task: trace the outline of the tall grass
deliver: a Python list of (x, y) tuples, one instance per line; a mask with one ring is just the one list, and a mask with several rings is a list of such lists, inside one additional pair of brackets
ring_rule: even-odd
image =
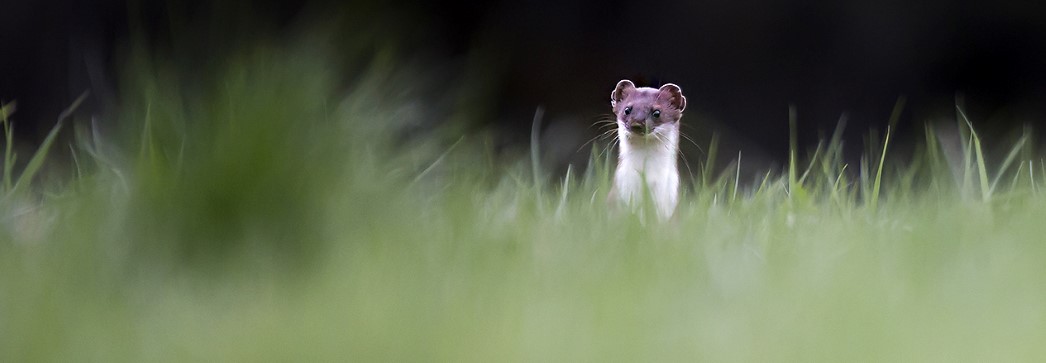
[(540, 146), (521, 157), (493, 154), (481, 134), (401, 138), (404, 126), (424, 122), (424, 78), (410, 68), (389, 66), (383, 58), (354, 66), (367, 69), (344, 93), (335, 85), (339, 75), (324, 53), (277, 45), (224, 62), (201, 84), (189, 84), (162, 60), (143, 57), (131, 63), (116, 131), (105, 133), (81, 123), (75, 130), (76, 177), (58, 181), (33, 177), (47, 153), (60, 150), (46, 142), (24, 167), (14, 167), (6, 105), (4, 195), (33, 182), (20, 205), (5, 200), (0, 248), (0, 361), (815, 361), (1016, 361), (1046, 357), (1046, 253), (1041, 160), (1030, 154), (1028, 137), (1017, 143), (998, 166), (989, 165), (971, 122), (959, 111), (955, 122), (964, 129), (962, 164), (949, 163), (933, 132), (911, 160), (891, 155), (890, 132), (858, 168), (844, 163), (840, 127), (804, 159), (793, 140), (787, 174), (765, 173), (756, 180), (741, 180), (740, 157), (720, 170), (706, 160), (670, 224), (606, 210), (612, 158), (595, 145), (589, 166), (571, 166), (563, 178), (551, 178), (540, 162)]

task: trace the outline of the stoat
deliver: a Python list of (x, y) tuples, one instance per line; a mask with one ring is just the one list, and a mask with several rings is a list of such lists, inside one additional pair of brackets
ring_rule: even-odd
[(635, 208), (644, 204), (644, 198), (649, 195), (660, 219), (667, 220), (672, 216), (678, 203), (679, 187), (679, 176), (677, 161), (680, 132), (680, 120), (687, 101), (677, 84), (666, 84), (657, 89), (646, 87), (637, 88), (630, 80), (621, 80), (611, 94), (611, 104), (613, 112), (616, 116), (618, 137), (620, 141), (618, 163), (614, 175), (612, 188), (608, 199), (613, 203)]

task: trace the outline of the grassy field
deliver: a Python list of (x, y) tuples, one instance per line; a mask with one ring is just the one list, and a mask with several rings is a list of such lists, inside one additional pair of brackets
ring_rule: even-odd
[[(605, 209), (610, 166), (603, 156), (554, 178), (529, 157), (493, 154), (482, 134), (459, 132), (468, 110), (455, 112), (445, 127), (420, 136), (399, 131), (427, 122), (424, 98), (401, 85), (424, 82), (423, 71), (392, 65), (382, 57), (355, 65), (364, 70), (345, 93), (335, 86), (339, 76), (323, 53), (264, 47), (224, 63), (193, 83), (175, 66), (144, 56), (129, 64), (121, 110), (102, 132), (82, 120), (65, 120), (55, 132), (77, 135), (73, 145), (46, 144), (36, 152), (5, 153), (0, 244), (0, 361), (1036, 361), (1046, 356), (1046, 215), (1042, 163), (1026, 137), (1004, 154), (985, 157), (980, 140), (964, 128), (958, 162), (949, 163), (932, 131), (912, 159), (891, 155), (888, 137), (872, 146), (861, 165), (844, 165), (839, 140), (829, 139), (811, 152), (794, 153), (788, 169), (753, 180), (737, 180), (736, 165), (694, 166), (699, 177), (685, 194), (676, 220), (667, 224)], [(48, 162), (57, 153), (73, 153), (68, 166)]]

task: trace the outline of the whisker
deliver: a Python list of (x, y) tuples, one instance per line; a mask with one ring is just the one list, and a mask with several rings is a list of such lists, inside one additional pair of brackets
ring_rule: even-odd
[(681, 158), (683, 162), (683, 163), (687, 170), (690, 177), (690, 181), (692, 182), (696, 179), (695, 178), (694, 174), (684, 153), (682, 153), (681, 149), (677, 148), (676, 147), (676, 152)]
[(672, 145), (665, 140), (660, 134), (654, 133), (653, 135), (657, 138), (660, 143), (664, 144), (666, 148), (670, 151), (674, 148), (674, 153), (679, 155), (679, 156), (683, 161), (683, 163), (687, 170), (691, 181), (693, 181), (695, 177), (691, 167), (688, 160), (685, 155), (680, 148), (676, 145)]
[(606, 114), (604, 115), (600, 115), (594, 118), (593, 117), (594, 122), (605, 121), (616, 121), (617, 117), (616, 115), (610, 114)]
[(593, 128), (600, 129), (608, 127), (616, 127), (617, 123), (616, 119), (614, 120), (598, 120), (594, 121), (590, 126), (589, 124), (589, 128)]
[(597, 140), (600, 139), (604, 138), (608, 136), (612, 133), (617, 131), (616, 129), (612, 129), (603, 132), (596, 136), (590, 139), (581, 145), (575, 152), (575, 153), (580, 152), (583, 148)]
[(705, 154), (705, 152), (701, 146), (697, 144), (694, 140), (680, 130), (679, 134), (682, 137), (686, 140), (692, 144), (703, 154)]
[[(677, 145), (673, 145), (665, 140), (663, 136), (658, 133), (652, 133), (657, 138), (660, 143), (664, 144), (666, 148), (670, 151), (674, 148), (675, 154), (678, 154), (687, 170), (691, 181), (695, 180), (694, 174), (688, 160), (685, 155), (682, 151)], [(681, 131), (679, 134), (682, 135)], [(693, 142), (692, 140), (689, 141)]]
[(597, 154), (597, 157), (602, 157), (612, 150), (612, 148), (616, 146), (620, 141), (619, 137), (615, 135), (615, 136), (612, 141), (605, 146), (601, 152)]
[(677, 123), (682, 126), (684, 126), (690, 128), (691, 130), (698, 131), (698, 128), (689, 124), (685, 124), (681, 122)]

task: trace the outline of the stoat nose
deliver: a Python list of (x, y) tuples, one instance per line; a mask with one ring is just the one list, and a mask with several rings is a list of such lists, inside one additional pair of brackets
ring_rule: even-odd
[(632, 122), (629, 128), (631, 132), (639, 134), (643, 134), (646, 132), (646, 128), (644, 123), (642, 122)]

